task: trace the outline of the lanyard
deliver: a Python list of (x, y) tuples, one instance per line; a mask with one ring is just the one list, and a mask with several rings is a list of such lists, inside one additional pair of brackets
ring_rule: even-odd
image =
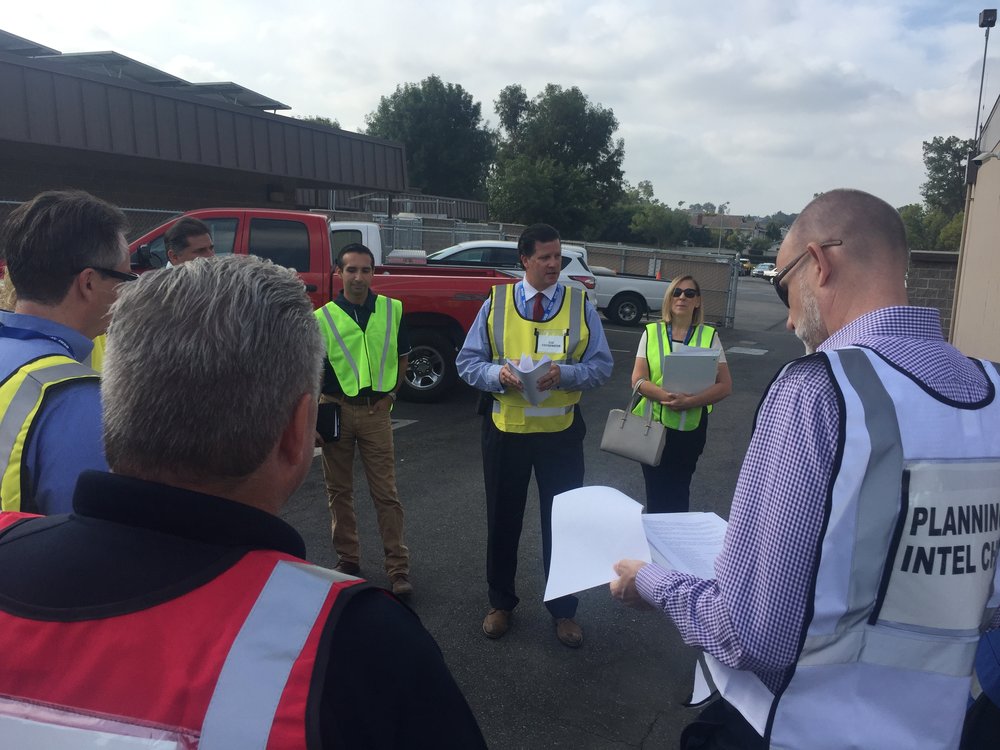
[[(667, 326), (667, 337), (671, 352), (673, 348), (672, 324), (668, 323)], [(685, 337), (684, 345), (688, 345), (692, 338), (695, 331), (695, 326), (690, 326)]]
[[(543, 321), (547, 321), (555, 301), (557, 288), (553, 293), (552, 298), (547, 300), (547, 304), (543, 311)], [(522, 314), (527, 317), (528, 313), (525, 290), (524, 292), (523, 282), (519, 287), (521, 308), (523, 312)], [(536, 291), (537, 294), (542, 294), (542, 291)]]
[(56, 343), (65, 348), (72, 358), (76, 358), (72, 348), (68, 342), (58, 336), (46, 334), (30, 329), (19, 328), (8, 325), (0, 324), (0, 338), (8, 338), (22, 340), (29, 340), (46, 339)]

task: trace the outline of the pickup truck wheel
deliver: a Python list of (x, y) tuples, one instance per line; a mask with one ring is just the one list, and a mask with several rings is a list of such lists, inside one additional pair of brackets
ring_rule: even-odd
[(403, 399), (411, 402), (424, 403), (434, 402), (443, 399), (454, 386), (457, 380), (457, 373), (455, 365), (455, 348), (443, 334), (429, 329), (414, 329), (410, 334), (411, 348), (406, 375), (400, 394)]
[(646, 304), (642, 297), (633, 293), (622, 293), (612, 299), (605, 311), (606, 316), (614, 323), (627, 326), (636, 326), (640, 324), (642, 315), (646, 313)]

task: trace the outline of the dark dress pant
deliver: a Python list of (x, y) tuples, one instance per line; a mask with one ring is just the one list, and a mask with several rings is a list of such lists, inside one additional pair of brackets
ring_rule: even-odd
[(704, 410), (699, 425), (694, 431), (679, 431), (668, 428), (661, 463), (655, 467), (641, 464), (646, 488), (646, 509), (648, 513), (684, 512), (689, 511), (690, 485), (698, 460), (706, 445), (708, 413)]
[(765, 744), (762, 738), (732, 704), (720, 698), (703, 710), (696, 719), (683, 730), (680, 741), (680, 750), (764, 750)]
[[(554, 495), (582, 486), (584, 475), (583, 441), (586, 429), (580, 410), (576, 406), (572, 424), (565, 430), (553, 433), (506, 433), (496, 428), (490, 415), (483, 418), (482, 448), (487, 511), (487, 577), (490, 606), (511, 611), (519, 601), (515, 593), (518, 547), (522, 529), (528, 485), (533, 470), (539, 493), (544, 569), (547, 581), (551, 558), (551, 514)], [(545, 603), (553, 618), (574, 617), (578, 599), (570, 595)]]

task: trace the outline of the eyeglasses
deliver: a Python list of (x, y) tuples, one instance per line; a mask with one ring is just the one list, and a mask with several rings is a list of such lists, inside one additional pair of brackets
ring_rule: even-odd
[(672, 295), (675, 299), (683, 296), (689, 299), (699, 296), (699, 292), (694, 289), (686, 289), (674, 288)]
[[(787, 275), (808, 253), (808, 248), (774, 275), (771, 279), (771, 281), (780, 300), (787, 307), (789, 307), (788, 294), (788, 288), (781, 283)], [(819, 244), (819, 247), (824, 248), (843, 245), (842, 240), (831, 240)]]
[(123, 272), (101, 267), (90, 266), (77, 269), (72, 273), (77, 274), (88, 269), (93, 270), (104, 276), (109, 277), (124, 282), (131, 282), (139, 279), (139, 274), (131, 272)]

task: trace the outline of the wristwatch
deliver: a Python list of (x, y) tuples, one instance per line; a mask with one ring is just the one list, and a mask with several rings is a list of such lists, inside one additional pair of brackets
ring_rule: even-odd
[(393, 402), (397, 402), (397, 394), (395, 391), (391, 391), (386, 394)]

